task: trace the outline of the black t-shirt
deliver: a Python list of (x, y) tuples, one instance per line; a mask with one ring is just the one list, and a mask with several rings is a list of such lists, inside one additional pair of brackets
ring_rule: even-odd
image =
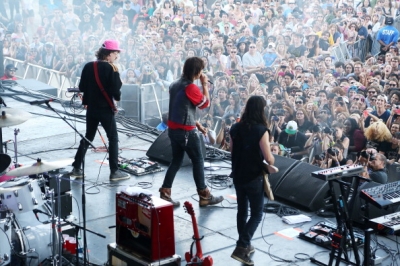
[(381, 170), (373, 171), (369, 174), (371, 180), (378, 183), (382, 184), (386, 184), (388, 179), (387, 173), (382, 169)]
[(256, 125), (250, 125), (240, 122), (233, 125), (230, 130), (230, 135), (233, 143), (232, 158), (232, 176), (235, 184), (242, 184), (250, 182), (262, 174), (263, 166), (262, 162), (264, 160), (262, 152), (260, 148), (259, 141), (268, 129), (265, 125), (258, 124)]
[(308, 130), (313, 126), (313, 123), (309, 121), (304, 121), (305, 122), (301, 125), (298, 125), (298, 131), (304, 133)]
[(300, 57), (305, 55), (304, 54), (307, 49), (304, 45), (301, 45), (297, 47), (293, 46), (295, 45), (290, 45), (288, 48), (287, 52), (292, 55), (296, 57)]
[[(222, 101), (219, 103), (222, 109), (225, 111), (227, 106), (229, 105), (229, 100), (224, 100), (226, 101)], [(218, 110), (220, 110), (215, 106), (213, 110), (214, 111), (213, 115), (216, 116), (221, 116)]]
[[(307, 137), (303, 134), (305, 133), (298, 132), (294, 135), (290, 136), (283, 130), (280, 134), (278, 139), (278, 143), (283, 145), (283, 146), (287, 148), (291, 148), (291, 153), (302, 151), (304, 150), (304, 147), (307, 140)], [(302, 156), (292, 156), (292, 158), (297, 159), (301, 159)]]
[(322, 39), (320, 39), (319, 42), (319, 47), (324, 51), (328, 51), (328, 49), (330, 46), (328, 42)]
[(385, 151), (385, 155), (388, 160), (392, 160), (393, 159), (397, 162), (399, 158), (398, 149), (398, 147), (393, 148), (390, 144), (390, 147)]

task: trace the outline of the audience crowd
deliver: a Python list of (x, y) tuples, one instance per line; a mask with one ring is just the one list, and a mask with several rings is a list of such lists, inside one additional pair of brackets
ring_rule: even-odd
[[(211, 89), (212, 101), (210, 108), (201, 111), (199, 119), (211, 130), (205, 141), (229, 151), (229, 130), (231, 125), (239, 120), (247, 99), (250, 95), (263, 95), (267, 103), (266, 112), (269, 120), (274, 152), (326, 168), (357, 161), (369, 167), (368, 175), (390, 163), (399, 163), (400, 123), (400, 77), (398, 47), (399, 32), (396, 27), (400, 6), (397, 1), (385, 0), (309, 0), (286, 0), (270, 1), (228, 0), (208, 2), (204, 0), (105, 0), (40, 0), (39, 13), (34, 12), (32, 0), (0, 1), (0, 21), (4, 27), (3, 55), (58, 71), (71, 78), (78, 78), (84, 63), (95, 59), (94, 53), (105, 39), (113, 38), (119, 41), (123, 49), (116, 64), (120, 71), (123, 84), (138, 84), (156, 83), (158, 88), (167, 90), (170, 83), (179, 77), (185, 59), (194, 56), (202, 57), (206, 64), (204, 71), (214, 83)], [(346, 52), (346, 58), (336, 58), (337, 51)], [(39, 16), (41, 22), (38, 26), (33, 23)]]

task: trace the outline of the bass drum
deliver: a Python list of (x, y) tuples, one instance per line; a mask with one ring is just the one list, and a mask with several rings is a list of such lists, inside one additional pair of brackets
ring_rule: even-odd
[[(20, 213), (14, 217), (12, 225), (12, 234), (11, 238), (14, 251), (11, 257), (11, 265), (21, 266), (28, 265), (40, 265), (40, 263), (52, 255), (52, 226), (48, 221), (44, 223), (38, 221), (33, 212), (26, 212), (24, 213)], [(40, 219), (47, 220), (50, 218), (40, 214)], [(37, 208), (45, 212), (47, 211), (42, 208)], [(58, 244), (57, 237), (55, 237)], [(24, 254), (26, 255), (19, 255)]]
[(7, 265), (10, 263), (11, 257), (11, 242), (10, 244), (12, 231), (11, 225), (12, 217), (8, 215), (7, 216), (7, 217), (3, 219), (0, 219), (0, 265)]

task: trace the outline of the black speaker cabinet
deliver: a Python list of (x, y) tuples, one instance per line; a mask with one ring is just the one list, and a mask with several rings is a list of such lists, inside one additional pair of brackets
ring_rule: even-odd
[[(171, 163), (172, 159), (172, 152), (170, 140), (168, 136), (168, 129), (167, 129), (159, 135), (159, 136), (150, 147), (147, 152), (146, 155), (151, 159), (165, 163)], [(202, 149), (203, 158), (205, 156), (206, 152), (206, 150), (203, 137), (199, 135), (200, 140), (200, 144)], [(182, 166), (186, 166), (191, 164), (191, 161), (186, 153), (185, 152), (184, 158), (182, 164)]]
[(328, 182), (322, 180), (311, 176), (312, 172), (320, 170), (320, 168), (309, 164), (298, 161), (291, 169), (287, 169), (286, 173), (273, 191), (274, 195), (278, 198), (310, 211), (315, 211), (325, 206), (324, 199), (328, 196), (329, 187)]
[(276, 188), (283, 179), (299, 162), (298, 160), (290, 159), (292, 158), (283, 157), (278, 155), (274, 155), (275, 159), (274, 167), (275, 165), (279, 170), (279, 172), (274, 174), (270, 174), (269, 177), (270, 184), (273, 191), (273, 193)]
[(60, 216), (61, 218), (65, 218), (71, 214), (72, 212), (72, 196), (68, 193), (66, 194), (59, 196), (61, 197), (57, 196), (55, 198), (55, 212), (58, 217), (58, 205), (59, 197), (61, 201)]
[(61, 172), (62, 171), (53, 171), (43, 175), (45, 176), (45, 177), (47, 181), (46, 184), (50, 189), (54, 189), (56, 197), (58, 194), (58, 184), (59, 180), (57, 179), (60, 179), (60, 190), (62, 195), (71, 190), (70, 177), (69, 173), (65, 171)]

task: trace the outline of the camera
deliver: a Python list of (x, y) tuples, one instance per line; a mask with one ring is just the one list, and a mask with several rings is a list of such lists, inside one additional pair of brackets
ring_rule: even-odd
[(285, 113), (284, 109), (279, 109), (277, 110), (275, 115), (278, 116), (284, 116), (285, 114)]
[(232, 122), (230, 118), (228, 117), (229, 118), (225, 118), (225, 125), (227, 126), (231, 126), (232, 124)]
[(370, 158), (368, 159), (370, 160), (375, 160), (376, 158), (376, 154), (375, 154), (371, 152), (367, 152), (366, 150), (362, 150), (364, 151), (361, 151), (360, 156), (366, 159)]
[(152, 70), (151, 66), (147, 65), (145, 66), (145, 70), (147, 73), (151, 73), (152, 71)]
[(335, 148), (328, 148), (327, 152), (329, 155), (336, 156), (339, 154), (339, 150)]
[(208, 128), (208, 124), (206, 123), (202, 123), (202, 126), (206, 128)]
[(321, 160), (321, 161), (325, 159), (325, 153), (320, 153), (322, 154), (318, 154), (314, 156), (314, 159), (317, 160)]
[(326, 126), (323, 130), (323, 133), (330, 134), (334, 133), (333, 132), (333, 130), (331, 128), (327, 127)]
[(273, 116), (272, 119), (274, 121), (279, 121), (279, 117), (277, 116)]

